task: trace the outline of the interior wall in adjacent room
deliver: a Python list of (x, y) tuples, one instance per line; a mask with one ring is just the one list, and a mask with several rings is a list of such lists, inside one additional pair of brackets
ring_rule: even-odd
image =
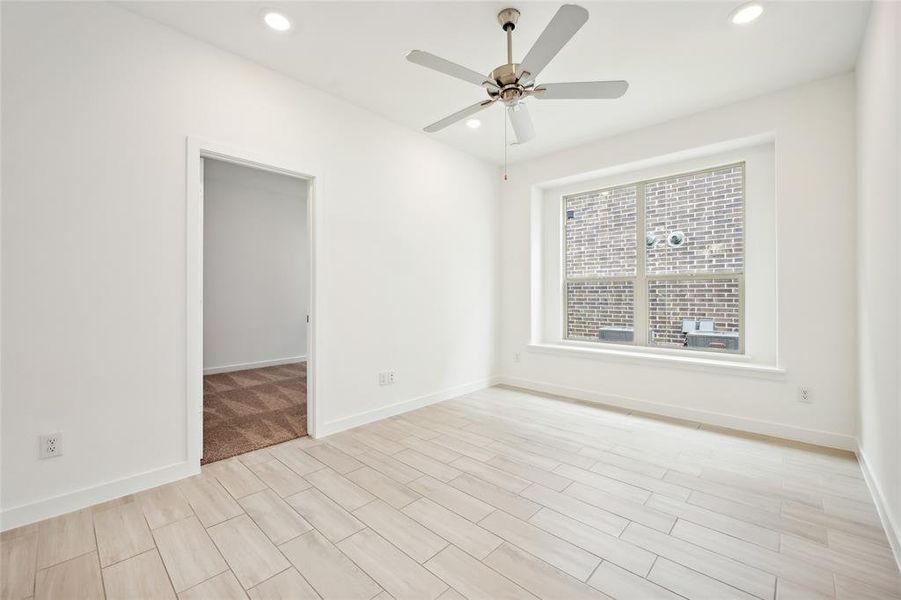
[(205, 372), (219, 372), (305, 360), (307, 351), (307, 316), (309, 312), (310, 284), (307, 181), (290, 176), (206, 158), (203, 171), (204, 217), (203, 363)]

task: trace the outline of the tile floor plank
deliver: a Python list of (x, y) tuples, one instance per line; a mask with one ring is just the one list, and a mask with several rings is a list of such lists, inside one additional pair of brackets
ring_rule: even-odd
[(521, 519), (527, 519), (540, 509), (540, 505), (485, 481), (467, 474), (463, 474), (449, 482), (451, 486), (494, 507), (502, 510)]
[(544, 600), (572, 599), (609, 600), (609, 597), (584, 583), (560, 571), (514, 546), (504, 543), (487, 557), (483, 562), (511, 580)]
[(90, 600), (103, 600), (104, 594), (98, 555), (96, 552), (90, 552), (54, 565), (37, 572), (35, 586), (35, 600), (54, 600), (67, 599)]
[(262, 481), (241, 461), (237, 458), (231, 458), (212, 463), (203, 467), (203, 471), (216, 478), (233, 498), (238, 499), (250, 494), (266, 489), (267, 485)]
[(614, 495), (576, 481), (564, 491), (564, 495), (572, 497), (621, 517), (667, 533), (671, 530), (676, 521), (676, 517), (650, 507), (625, 500)]
[(330, 541), (336, 542), (364, 528), (363, 524), (350, 513), (334, 502), (317, 489), (310, 489), (287, 498), (286, 501), (308, 522)]
[(773, 550), (779, 550), (780, 536), (779, 532), (720, 513), (671, 498), (654, 494), (647, 502), (646, 506), (685, 520), (696, 523)]
[(251, 600), (320, 600), (320, 596), (300, 574), (296, 569), (292, 567), (247, 591)]
[(402, 512), (395, 509), (380, 500), (376, 500), (355, 511), (354, 515), (370, 528), (396, 546), (419, 563), (425, 562), (441, 550), (447, 545), (447, 541), (432, 531), (424, 527)]
[(197, 517), (206, 528), (239, 515), (244, 512), (234, 499), (222, 486), (217, 479), (209, 475), (201, 474), (179, 481), (179, 488), (189, 503)]
[(104, 567), (142, 553), (154, 548), (154, 542), (142, 510), (137, 503), (133, 502), (112, 507), (94, 514), (94, 525), (101, 565)]
[(755, 597), (707, 576), (687, 568), (666, 558), (658, 557), (647, 579), (686, 598), (707, 598), (721, 600), (754, 600)]
[(386, 502), (395, 508), (401, 508), (420, 498), (419, 494), (368, 466), (364, 466), (345, 475), (348, 479), (375, 496)]
[(433, 600), (442, 594), (448, 586), (419, 564), (369, 528), (364, 530), (338, 543), (338, 548), (366, 572), (389, 594), (397, 600)]
[(91, 509), (85, 509), (45, 520), (38, 524), (37, 559), (37, 569), (43, 569), (90, 552), (96, 549), (93, 526), (93, 518)]
[(306, 449), (306, 452), (338, 473), (345, 474), (359, 468), (364, 465), (348, 454), (326, 442), (322, 444), (312, 447)]
[(450, 545), (423, 565), (467, 598), (472, 599), (522, 600), (527, 599), (535, 600), (535, 596), (456, 547)]
[(167, 524), (186, 518), (193, 515), (193, 511), (181, 492), (177, 484), (168, 484), (136, 494), (136, 498), (143, 511), (148, 524), (151, 529), (155, 529)]
[(34, 585), (36, 569), (38, 538), (37, 530), (33, 529), (30, 533), (14, 536), (4, 533), (0, 539), (0, 597), (4, 600), (22, 600), (34, 596)]
[(247, 600), (247, 595), (233, 573), (227, 571), (223, 573), (205, 581), (183, 592), (178, 595), (179, 600)]
[(159, 552), (176, 592), (181, 592), (223, 572), (229, 568), (198, 519), (194, 516), (170, 524), (152, 531)]
[(290, 442), (287, 442), (282, 444), (269, 448), (270, 453), (276, 458), (300, 476), (305, 476), (325, 467), (326, 465), (309, 455), (300, 447)]
[(280, 496), (284, 498), (305, 490), (313, 486), (290, 468), (277, 459), (252, 464), (249, 467), (266, 485)]
[(369, 600), (382, 591), (372, 578), (361, 569), (336, 547), (315, 530), (279, 546), (282, 551), (304, 578), (324, 600)]
[(348, 511), (353, 511), (373, 501), (376, 497), (330, 468), (324, 468), (306, 476), (306, 479), (320, 491)]
[(177, 597), (158, 552), (155, 548), (148, 551), (103, 569), (102, 574), (107, 600), (131, 600), (135, 599), (158, 600), (173, 600)]
[(483, 559), (501, 544), (501, 539), (473, 523), (427, 498), (421, 498), (402, 509), (402, 512), (439, 536), (478, 559)]
[(715, 553), (676, 538), (632, 522), (624, 531), (621, 538), (658, 555), (721, 581), (764, 600), (770, 600), (774, 597), (776, 579), (773, 575), (731, 559), (725, 558)]
[(408, 466), (442, 481), (446, 482), (461, 474), (461, 471), (456, 468), (429, 457), (409, 448), (406, 448), (392, 456)]
[(265, 490), (242, 498), (238, 501), (246, 512), (274, 544), (278, 545), (311, 530), (312, 526), (291, 507), (274, 492), (270, 489)]
[(208, 533), (244, 589), (249, 589), (279, 573), (291, 565), (248, 515), (242, 515), (209, 528)]
[(671, 535), (695, 545), (777, 576), (781, 579), (786, 579), (827, 595), (832, 595), (834, 587), (832, 573), (826, 570), (785, 555), (696, 524), (688, 521), (679, 520), (673, 529)]
[(546, 507), (567, 515), (596, 529), (618, 537), (629, 523), (627, 519), (582, 501), (569, 495), (557, 492), (537, 484), (534, 484), (521, 493), (522, 496)]
[(615, 537), (587, 526), (581, 522), (547, 508), (543, 508), (530, 519), (530, 523), (603, 559), (611, 562), (643, 577), (647, 575), (657, 555)]
[(581, 581), (585, 581), (601, 561), (598, 557), (582, 549), (535, 526), (500, 511), (496, 511), (478, 523), (499, 537), (539, 558)]
[(683, 597), (676, 594), (648, 580), (638, 576), (609, 562), (605, 561), (594, 572), (587, 583), (593, 587), (618, 600), (683, 600)]

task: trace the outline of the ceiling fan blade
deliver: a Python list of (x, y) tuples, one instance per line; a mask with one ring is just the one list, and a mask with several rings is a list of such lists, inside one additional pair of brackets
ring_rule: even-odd
[(543, 84), (536, 87), (533, 92), (534, 97), (541, 99), (615, 99), (624, 95), (629, 87), (628, 81), (597, 81), (595, 82), (575, 82)]
[(474, 84), (479, 86), (483, 86), (487, 83), (496, 88), (496, 84), (490, 81), (488, 77), (466, 67), (452, 62), (427, 52), (416, 50), (411, 50), (406, 56), (408, 61)]
[(507, 109), (508, 116), (516, 137), (517, 143), (520, 144), (527, 142), (535, 137), (535, 130), (526, 104), (520, 102), (510, 106)]
[(527, 74), (521, 83), (525, 83), (534, 79), (568, 42), (583, 25), (588, 20), (589, 14), (586, 9), (576, 5), (564, 5), (557, 12), (523, 60), (517, 69), (516, 76), (521, 78), (525, 72)]
[(495, 100), (488, 99), (468, 107), (434, 123), (424, 128), (424, 131), (431, 133), (436, 132), (452, 124), (476, 113), (484, 109), (493, 104)]

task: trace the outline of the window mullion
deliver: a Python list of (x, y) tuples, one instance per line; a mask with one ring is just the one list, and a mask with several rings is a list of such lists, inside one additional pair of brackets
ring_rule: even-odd
[(645, 347), (648, 343), (648, 300), (647, 285), (646, 262), (647, 255), (645, 238), (646, 226), (645, 201), (645, 183), (638, 183), (636, 193), (636, 276), (633, 290), (634, 298), (633, 318), (634, 334), (634, 343)]

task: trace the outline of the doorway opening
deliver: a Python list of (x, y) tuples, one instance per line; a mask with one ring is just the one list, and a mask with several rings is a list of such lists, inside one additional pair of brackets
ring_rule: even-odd
[(202, 215), (202, 449), (201, 464), (206, 464), (297, 438), (308, 434), (308, 365), (310, 360), (309, 321), (312, 293), (311, 261), (310, 180), (298, 175), (203, 155), (200, 160)]

